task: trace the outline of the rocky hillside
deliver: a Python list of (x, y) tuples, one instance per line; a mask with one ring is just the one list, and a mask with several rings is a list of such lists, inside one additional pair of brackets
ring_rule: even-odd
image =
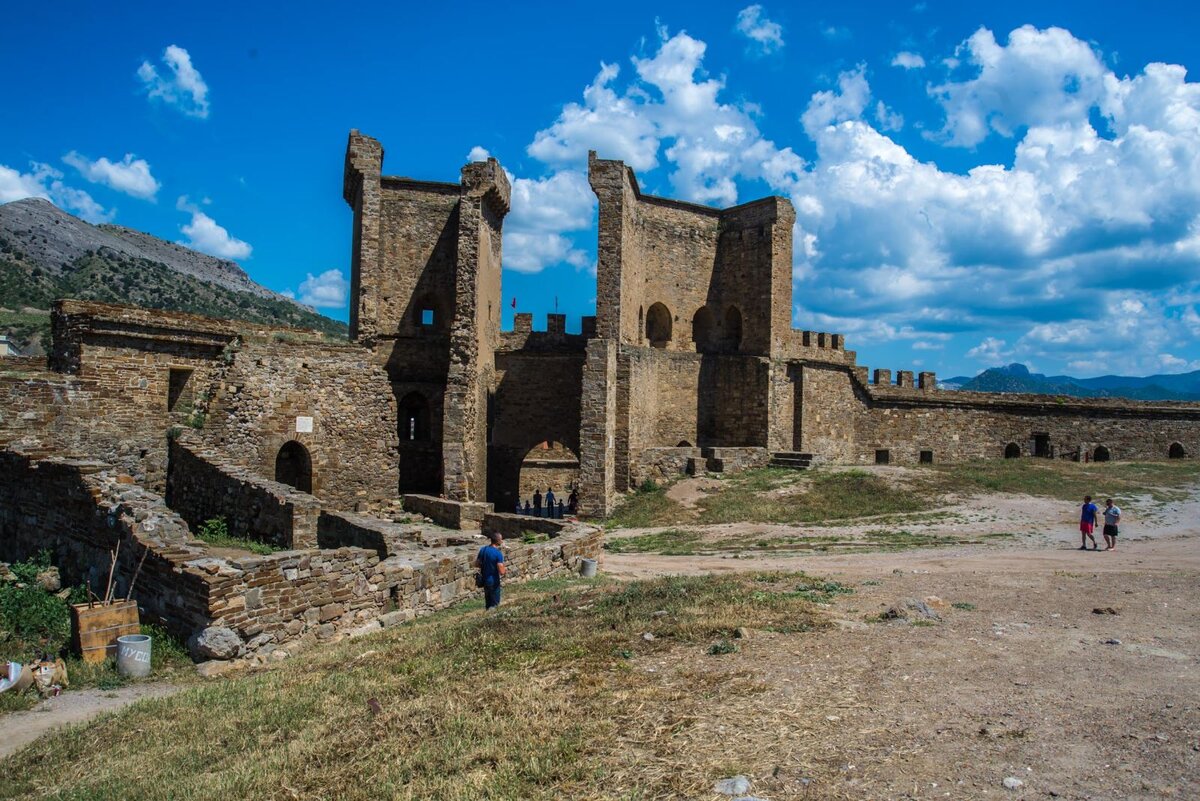
[(964, 377), (951, 378), (942, 383), (943, 388), (985, 392), (1049, 394), (1079, 397), (1121, 397), (1139, 400), (1161, 400), (1200, 401), (1200, 371), (1190, 373), (1133, 377), (1112, 375), (1090, 378), (1077, 378), (1065, 375), (1051, 376), (1030, 372), (1024, 364), (1016, 363), (1004, 367), (990, 368), (972, 378)]
[(9, 334), (27, 354), (43, 352), (48, 338), (50, 305), (55, 298), (68, 297), (122, 303), (209, 315), (216, 317), (315, 329), (337, 337), (346, 336), (346, 326), (255, 283), (235, 262), (218, 259), (128, 228), (112, 225), (93, 225), (68, 214), (47, 201), (33, 198), (0, 205), (0, 334)]

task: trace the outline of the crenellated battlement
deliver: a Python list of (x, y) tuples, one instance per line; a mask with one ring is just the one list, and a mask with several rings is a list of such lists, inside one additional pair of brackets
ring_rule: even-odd
[(567, 315), (555, 313), (546, 313), (546, 325), (544, 330), (535, 331), (533, 327), (533, 313), (519, 312), (514, 315), (513, 328), (509, 331), (501, 331), (500, 350), (549, 349), (584, 350), (587, 340), (596, 337), (596, 317), (591, 315), (581, 317), (580, 333), (568, 333), (566, 329)]
[(914, 390), (922, 392), (928, 392), (937, 390), (936, 372), (926, 371), (917, 373), (907, 370), (897, 370), (893, 381), (893, 370), (878, 367), (872, 372), (867, 366), (856, 366), (852, 371), (860, 385), (873, 391), (884, 390), (890, 391), (901, 390)]

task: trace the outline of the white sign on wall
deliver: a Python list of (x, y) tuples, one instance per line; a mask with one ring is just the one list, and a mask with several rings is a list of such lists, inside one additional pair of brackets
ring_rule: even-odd
[(312, 433), (313, 429), (313, 417), (309, 416), (298, 416), (296, 418), (295, 429), (296, 433)]

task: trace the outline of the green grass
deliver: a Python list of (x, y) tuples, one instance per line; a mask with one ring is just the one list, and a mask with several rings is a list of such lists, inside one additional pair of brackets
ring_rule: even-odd
[(670, 530), (629, 537), (615, 538), (607, 538), (604, 548), (612, 553), (654, 553), (666, 555), (691, 555), (696, 553), (703, 536), (697, 532), (670, 529)]
[(1096, 498), (1114, 497), (1118, 499), (1147, 494), (1155, 501), (1172, 501), (1188, 497), (1187, 491), (1200, 482), (1200, 461), (1078, 463), (1041, 459), (1011, 459), (929, 467), (926, 492), (947, 492), (970, 493), (985, 492), (1021, 494), (1075, 501), (1088, 494)]
[[(808, 602), (790, 593), (796, 577), (782, 574), (778, 582), (755, 582), (745, 577), (686, 577), (627, 583), (574, 582), (551, 593), (516, 587), (500, 610), (440, 613), (394, 630), (303, 653), (269, 671), (198, 685), (166, 699), (148, 699), (83, 727), (71, 727), (0, 762), (0, 798), (174, 800), (237, 798), (440, 799), (444, 801), (585, 798), (630, 799), (704, 797), (713, 782), (738, 766), (777, 765), (793, 746), (786, 738), (712, 737), (705, 733), (720, 720), (736, 733), (738, 724), (721, 718), (730, 704), (746, 704), (764, 688), (732, 658), (660, 672), (646, 669), (681, 648), (700, 657), (716, 642), (732, 640), (738, 627), (794, 631), (825, 626)], [(670, 765), (671, 770), (646, 770), (647, 765)]]
[[(752, 522), (794, 524), (926, 511), (933, 506), (933, 498), (895, 487), (881, 478), (863, 470), (813, 471), (806, 473), (774, 468), (762, 468), (730, 476), (720, 492), (700, 500), (700, 522), (707, 523)], [(782, 494), (776, 491), (793, 487), (795, 491)]]
[(608, 528), (642, 528), (663, 525), (677, 524), (685, 521), (688, 516), (686, 510), (679, 504), (666, 496), (666, 488), (649, 483), (626, 497), (611, 516), (604, 522)]
[(195, 535), (207, 544), (217, 547), (243, 550), (259, 555), (269, 555), (286, 549), (270, 543), (232, 535), (229, 531), (228, 526), (223, 517), (218, 517), (206, 521), (197, 528)]

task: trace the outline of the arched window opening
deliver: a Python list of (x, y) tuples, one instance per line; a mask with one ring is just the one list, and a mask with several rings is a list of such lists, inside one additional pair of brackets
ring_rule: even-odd
[(724, 338), (727, 346), (730, 350), (735, 351), (740, 350), (742, 339), (742, 316), (740, 310), (735, 306), (730, 306), (726, 312), (724, 320)]
[(431, 435), (430, 426), (430, 412), (428, 402), (421, 393), (415, 391), (409, 393), (401, 399), (399, 406), (399, 438), (401, 442), (419, 442), (428, 441)]
[(686, 440), (682, 440), (678, 442), (676, 447), (685, 448), (691, 448), (694, 446)]
[(1094, 449), (1093, 456), (1093, 462), (1109, 462), (1111, 457), (1109, 449), (1103, 445), (1099, 445)]
[(1179, 459), (1186, 458), (1187, 454), (1186, 450), (1182, 444), (1178, 442), (1174, 442), (1169, 447), (1168, 457), (1171, 459)]
[(665, 348), (672, 338), (672, 320), (671, 313), (663, 303), (655, 303), (649, 309), (646, 316), (645, 332), (651, 347), (660, 348)]
[(283, 445), (277, 455), (275, 466), (275, 481), (290, 486), (300, 491), (308, 493), (312, 493), (312, 466), (310, 454), (303, 445), (295, 441), (289, 441)]
[(1019, 445), (1014, 442), (1009, 442), (1004, 449), (1004, 459), (1010, 459), (1019, 458), (1021, 455), (1021, 451)]
[(707, 352), (711, 350), (714, 344), (714, 333), (715, 321), (713, 313), (708, 306), (702, 306), (695, 314), (692, 321), (692, 338), (697, 352)]

